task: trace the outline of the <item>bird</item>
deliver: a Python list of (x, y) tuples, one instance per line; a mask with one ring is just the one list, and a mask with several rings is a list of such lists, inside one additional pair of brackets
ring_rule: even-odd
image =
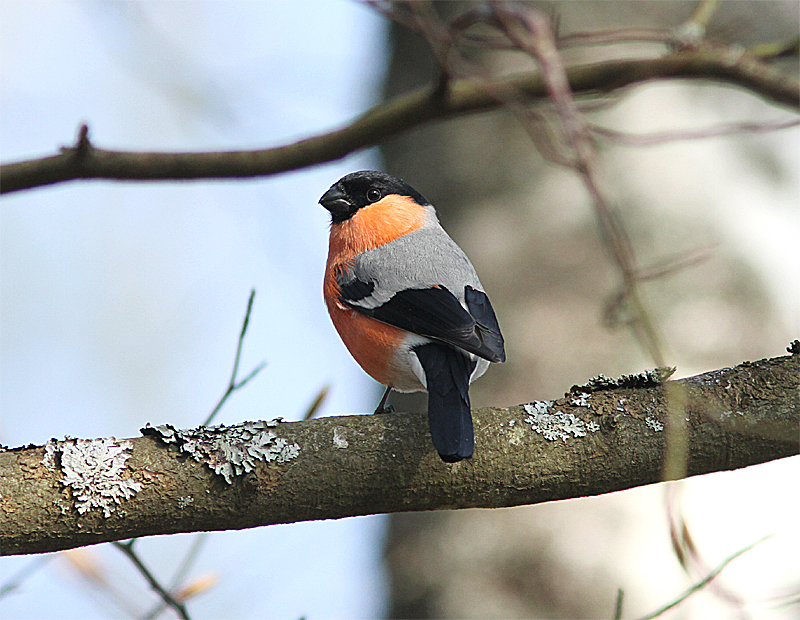
[(401, 392), (427, 391), (428, 395), (428, 421), (433, 444), (443, 462), (454, 463), (474, 456), (474, 436), (468, 385), (486, 372), (490, 364), (505, 362), (504, 342), (496, 315), (470, 260), (440, 225), (434, 207), (419, 192), (400, 179), (383, 172), (366, 170), (345, 175), (329, 188), (318, 201), (331, 215), (329, 246), (323, 288), (325, 302), (333, 324), (350, 353), (366, 373), (387, 387), (375, 413), (387, 412), (386, 401), (392, 389)]

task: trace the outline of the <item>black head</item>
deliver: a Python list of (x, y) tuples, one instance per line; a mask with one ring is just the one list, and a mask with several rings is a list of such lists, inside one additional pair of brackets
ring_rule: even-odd
[(389, 195), (395, 195), (408, 196), (421, 205), (430, 204), (423, 196), (403, 181), (386, 173), (375, 171), (361, 171), (346, 175), (334, 184), (320, 199), (320, 204), (331, 212), (333, 223), (340, 223), (346, 221), (360, 209), (368, 205), (376, 202)]

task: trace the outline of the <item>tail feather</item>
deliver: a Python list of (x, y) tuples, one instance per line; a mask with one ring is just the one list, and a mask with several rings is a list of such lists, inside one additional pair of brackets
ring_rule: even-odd
[(455, 462), (472, 457), (474, 449), (474, 436), (469, 396), (469, 378), (477, 363), (463, 353), (447, 345), (436, 343), (429, 343), (415, 348), (414, 350), (425, 372), (428, 395), (428, 411), (430, 431), (434, 446), (444, 462)]

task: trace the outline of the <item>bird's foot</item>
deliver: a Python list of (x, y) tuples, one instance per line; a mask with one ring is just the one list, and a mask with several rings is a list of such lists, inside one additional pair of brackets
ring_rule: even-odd
[(391, 385), (387, 387), (376, 409), (375, 408), (374, 414), (394, 413), (395, 410), (393, 406), (387, 403), (387, 399), (392, 389)]

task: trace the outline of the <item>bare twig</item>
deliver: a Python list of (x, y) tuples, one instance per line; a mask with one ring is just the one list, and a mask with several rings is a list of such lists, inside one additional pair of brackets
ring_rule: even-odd
[[(208, 533), (202, 532), (195, 536), (191, 546), (174, 575), (170, 583), (169, 591), (174, 592), (181, 584), (185, 578), (191, 566), (197, 558), (202, 547), (208, 539)], [(168, 605), (163, 599), (149, 612), (143, 616), (143, 620), (152, 620), (158, 617)]]
[(713, 249), (706, 247), (683, 253), (677, 257), (665, 259), (648, 267), (643, 267), (639, 269), (636, 276), (638, 281), (641, 282), (662, 278), (668, 275), (674, 274), (680, 271), (700, 264), (711, 258)]
[(132, 547), (132, 540), (128, 543), (114, 542), (112, 544), (126, 555), (133, 563), (150, 585), (152, 589), (156, 591), (162, 599), (164, 603), (174, 610), (183, 620), (191, 620), (185, 605), (173, 597), (173, 595), (165, 588), (160, 583), (144, 564)]
[(622, 588), (618, 588), (615, 604), (613, 620), (620, 620), (622, 616), (623, 605), (624, 597), (624, 591)]
[(614, 45), (621, 43), (636, 42), (649, 42), (667, 44), (671, 39), (671, 34), (667, 31), (655, 29), (622, 29), (600, 32), (578, 33), (562, 36), (557, 39), (558, 48), (564, 48), (582, 46), (591, 46)]
[(328, 395), (330, 390), (330, 385), (325, 384), (320, 390), (306, 411), (302, 419), (305, 420), (311, 420), (316, 414)]
[[(114, 543), (118, 548), (122, 549), (162, 598), (162, 603), (153, 608), (145, 617), (149, 619), (157, 617), (166, 606), (172, 607), (179, 611), (174, 604), (181, 604), (172, 593), (180, 584), (203, 544), (205, 536), (200, 534), (190, 549), (173, 578), (173, 582), (169, 589), (164, 588), (154, 580), (153, 576), (149, 573), (133, 548), (136, 538), (131, 539), (125, 543)], [(243, 342), (246, 335), (255, 295), (255, 288), (250, 292), (245, 315), (239, 335), (233, 368), (227, 389), (214, 408), (201, 425), (207, 427), (233, 393), (246, 385), (265, 366), (266, 362), (259, 363), (245, 378), (237, 381)], [(86, 133), (82, 131), (82, 136)]]
[(786, 129), (800, 125), (800, 119), (788, 119), (788, 120), (769, 122), (743, 122), (722, 124), (707, 128), (688, 130), (674, 130), (644, 134), (633, 134), (614, 130), (596, 125), (588, 125), (593, 134), (606, 138), (623, 145), (639, 147), (656, 145), (683, 140), (708, 139), (712, 137), (771, 132)]
[(623, 280), (619, 299), (624, 300), (633, 311), (630, 326), (634, 334), (658, 367), (665, 365), (657, 332), (637, 285), (637, 267), (633, 246), (621, 221), (612, 208), (602, 185), (598, 160), (587, 125), (581, 116), (571, 90), (565, 67), (556, 48), (555, 40), (547, 19), (536, 10), (522, 7), (511, 9), (500, 3), (493, 5), (496, 19), (511, 40), (523, 51), (536, 60), (541, 68), (546, 86), (562, 128), (565, 140), (572, 152), (571, 166), (579, 173), (592, 199), (600, 231)]
[[(707, 573), (712, 569), (703, 558), (695, 542), (681, 509), (680, 502), (684, 488), (682, 484), (672, 485), (666, 489), (667, 509), (667, 516), (672, 549), (685, 573), (691, 578)], [(719, 582), (715, 582), (709, 586), (712, 593), (741, 610), (743, 608), (744, 602), (741, 597)]]
[(639, 620), (651, 620), (680, 604), (690, 596), (702, 588), (716, 577), (732, 561), (762, 542), (770, 538), (771, 534), (741, 549), (727, 558), (705, 577), (693, 585), (685, 591), (674, 600), (651, 613), (641, 617)]
[(720, 4), (720, 0), (699, 0), (690, 17), (689, 22), (696, 24), (704, 29), (707, 28)]
[(689, 19), (675, 29), (673, 43), (681, 46), (696, 45), (700, 43), (706, 32), (708, 26), (720, 3), (720, 0), (698, 0), (698, 1)]
[(266, 361), (260, 363), (245, 377), (237, 382), (238, 371), (242, 349), (244, 339), (248, 328), (250, 316), (255, 295), (255, 289), (252, 289), (250, 294), (245, 315), (237, 344), (237, 348), (233, 368), (229, 382), (225, 392), (217, 404), (200, 426), (208, 426), (231, 395), (236, 391), (242, 388), (264, 368)]
[(766, 59), (795, 58), (800, 54), (800, 36), (796, 36), (787, 40), (757, 44), (753, 46), (749, 49), (750, 53), (757, 57)]
[(48, 564), (56, 556), (53, 554), (47, 554), (34, 559), (24, 566), (7, 580), (0, 588), (0, 599), (17, 590), (23, 582)]

